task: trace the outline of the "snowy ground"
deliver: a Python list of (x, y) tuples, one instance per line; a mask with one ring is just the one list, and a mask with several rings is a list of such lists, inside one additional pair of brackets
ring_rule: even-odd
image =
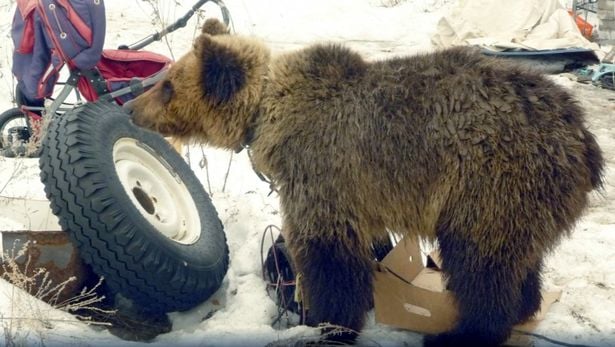
[[(207, 302), (188, 312), (172, 314), (173, 331), (159, 336), (147, 346), (256, 346), (305, 335), (314, 335), (315, 331), (303, 327), (276, 329), (270, 325), (277, 312), (274, 302), (266, 295), (264, 283), (260, 276), (260, 237), (268, 224), (281, 225), (276, 194), (269, 195), (269, 187), (253, 174), (245, 153), (234, 154), (204, 147), (209, 166), (208, 172), (197, 165), (202, 157), (201, 146), (189, 146), (188, 152), (193, 168), (207, 190), (211, 191), (214, 203), (224, 224), (231, 253), (231, 266), (220, 290)], [(565, 342), (598, 346), (615, 346), (615, 193), (615, 92), (573, 82), (563, 75), (552, 78), (574, 92), (588, 112), (588, 123), (604, 151), (607, 164), (605, 191), (591, 196), (591, 206), (578, 225), (572, 238), (563, 242), (549, 258), (544, 276), (547, 287), (562, 289), (562, 300), (553, 306), (536, 332)], [(256, 35), (264, 39), (277, 51), (298, 48), (311, 42), (324, 40), (344, 42), (372, 59), (430, 50), (429, 38), (439, 18), (450, 8), (453, 0), (408, 0), (395, 7), (383, 7), (384, 0), (320, 0), (297, 2), (279, 0), (261, 1), (227, 0), (237, 32)], [(12, 285), (0, 279), (0, 320), (5, 332), (0, 331), (0, 345), (5, 344), (7, 331), (24, 345), (101, 346), (105, 345), (146, 346), (142, 343), (122, 341), (103, 330), (88, 327), (72, 318), (22, 294)], [(108, 20), (107, 48), (134, 42), (151, 31), (151, 7), (145, 2), (134, 0), (105, 0)], [(32, 198), (44, 199), (43, 186), (38, 180), (37, 161), (32, 159), (0, 159), (0, 196), (27, 195)], [(12, 107), (9, 27), (13, 11), (12, 0), (2, 0), (0, 7), (0, 110)], [(371, 313), (360, 344), (374, 346), (420, 345), (421, 335), (376, 324)], [(196, 20), (192, 20), (187, 28), (172, 36), (169, 43), (176, 57), (188, 49), (194, 36)], [(22, 228), (0, 207), (0, 231)], [(161, 8), (162, 16), (174, 18), (183, 13), (183, 9), (168, 5)], [(166, 44), (157, 42), (149, 49), (169, 55)], [(33, 321), (22, 321), (21, 325), (8, 317), (38, 317)], [(536, 346), (551, 346), (553, 344), (537, 339)], [(231, 158), (230, 173), (225, 186), (225, 173)]]

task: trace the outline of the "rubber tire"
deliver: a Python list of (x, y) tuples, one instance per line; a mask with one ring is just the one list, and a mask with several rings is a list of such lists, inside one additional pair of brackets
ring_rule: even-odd
[[(178, 153), (159, 135), (133, 125), (126, 113), (116, 104), (98, 102), (88, 104), (56, 117), (50, 122), (47, 135), (43, 142), (40, 160), (41, 178), (53, 212), (59, 219), (62, 227), (76, 244), (84, 261), (89, 264), (98, 275), (103, 276), (111, 290), (130, 300), (144, 311), (155, 313), (187, 310), (206, 300), (219, 288), (228, 268), (229, 254), (224, 231), (211, 200), (194, 174)], [(200, 238), (194, 244), (182, 244), (165, 237), (149, 223), (133, 203), (121, 184), (113, 162), (113, 145), (120, 138), (134, 138), (154, 152), (156, 159), (167, 163), (166, 168), (176, 174), (186, 186), (198, 210), (201, 228)]]
[(0, 114), (0, 150), (4, 149), (6, 144), (4, 142), (4, 137), (3, 132), (5, 131), (4, 127), (5, 127), (7, 123), (15, 119), (24, 118), (25, 126), (28, 124), (27, 119), (24, 113), (18, 108), (12, 108), (7, 110)]

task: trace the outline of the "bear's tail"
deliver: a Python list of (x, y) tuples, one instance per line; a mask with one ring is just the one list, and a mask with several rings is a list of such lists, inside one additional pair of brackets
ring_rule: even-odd
[(583, 131), (585, 147), (585, 154), (584, 158), (586, 166), (590, 171), (590, 176), (592, 187), (595, 189), (599, 188), (603, 188), (603, 180), (604, 168), (605, 164), (602, 152), (595, 139), (594, 135), (584, 128)]

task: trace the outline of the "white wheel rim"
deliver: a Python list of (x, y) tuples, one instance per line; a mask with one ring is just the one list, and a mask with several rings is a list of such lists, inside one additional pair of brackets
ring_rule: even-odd
[(119, 179), (124, 189), (139, 212), (153, 225), (155, 229), (168, 238), (180, 244), (193, 244), (199, 239), (201, 228), (198, 210), (187, 188), (180, 178), (169, 168), (167, 163), (163, 162), (152, 154), (153, 151), (133, 138), (121, 138), (113, 145), (113, 159)]

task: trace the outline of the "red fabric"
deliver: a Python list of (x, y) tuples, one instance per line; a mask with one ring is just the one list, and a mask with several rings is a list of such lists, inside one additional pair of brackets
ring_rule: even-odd
[(79, 91), (86, 100), (91, 101), (89, 102), (94, 101), (98, 99), (98, 96), (94, 89), (89, 82), (86, 77), (82, 76), (81, 76), (78, 82), (77, 87)]
[(34, 44), (34, 21), (27, 18), (32, 16), (33, 12), (36, 8), (36, 0), (17, 0), (17, 6), (25, 26), (22, 36), (22, 40), (19, 45), (20, 46), (15, 48), (18, 53), (24, 54), (28, 54), (33, 52)]
[(156, 53), (145, 51), (117, 50), (104, 50), (97, 67), (105, 79), (118, 78), (124, 78), (129, 79), (135, 77), (144, 78), (158, 72), (171, 63), (171, 60), (167, 57)]
[[(104, 50), (99, 62), (96, 66), (104, 79), (108, 82), (115, 81), (129, 81), (133, 78), (146, 78), (160, 71), (168, 66), (172, 61), (167, 57), (156, 53), (144, 51), (118, 50)], [(85, 77), (81, 77), (78, 83), (78, 89), (87, 101), (94, 101), (98, 99), (98, 95)], [(110, 87), (110, 82), (106, 84)]]
[(37, 89), (37, 98), (42, 99), (51, 96), (53, 91), (53, 87), (57, 81), (60, 74), (60, 70), (63, 68), (64, 64), (60, 57), (58, 52), (54, 49), (51, 50), (51, 59), (61, 62), (56, 64), (49, 63), (46, 68), (44, 74), (40, 78)]
[(25, 19), (30, 13), (32, 11), (36, 8), (37, 4), (37, 0), (17, 0), (17, 6), (23, 19)]
[(33, 52), (34, 44), (34, 25), (33, 21), (27, 21), (25, 25), (23, 33), (23, 39), (19, 46), (16, 49), (17, 52), (23, 54), (28, 54)]
[(19, 109), (23, 112), (30, 118), (30, 120), (36, 121), (40, 121), (42, 118), (42, 116), (30, 110), (26, 109), (26, 106), (23, 106)]

